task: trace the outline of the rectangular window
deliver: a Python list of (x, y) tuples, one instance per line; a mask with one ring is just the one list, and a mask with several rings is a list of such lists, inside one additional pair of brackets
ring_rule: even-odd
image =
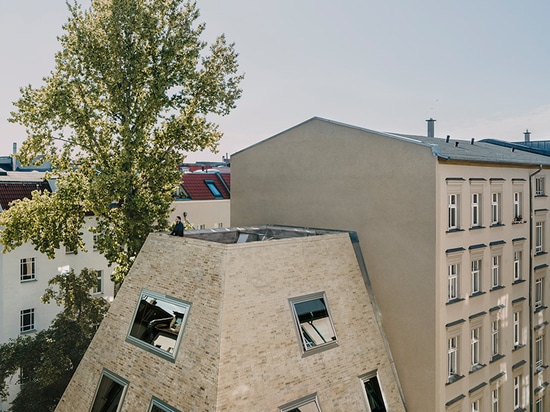
[(543, 278), (537, 278), (535, 282), (535, 308), (541, 308), (543, 305)]
[(471, 412), (480, 412), (480, 399), (473, 401), (471, 405)]
[(521, 280), (522, 276), (521, 263), (522, 265), (522, 252), (520, 251), (514, 251), (513, 256), (513, 275), (514, 281), (516, 281)]
[(475, 328), (471, 330), (471, 364), (473, 370), (474, 368), (480, 364), (480, 328)]
[(92, 289), (92, 293), (94, 294), (103, 293), (103, 271), (101, 270), (97, 270), (96, 273), (97, 281), (96, 286)]
[(458, 194), (449, 194), (448, 215), (448, 226), (449, 230), (457, 229), (459, 228), (458, 215), (458, 201), (459, 199)]
[(514, 347), (518, 347), (521, 346), (521, 313), (520, 311), (516, 311), (513, 315), (513, 323), (514, 343)]
[(535, 408), (535, 412), (544, 412), (543, 402), (543, 398), (540, 398), (536, 400)]
[(289, 299), (297, 330), (303, 352), (312, 351), (327, 346), (331, 346), (337, 342), (334, 326), (332, 321), (327, 303), (326, 297), (324, 293), (317, 293), (315, 294)]
[(500, 325), (498, 320), (493, 320), (495, 321), (491, 321), (491, 356), (494, 357), (498, 355), (499, 353), (499, 333)]
[(479, 193), (474, 193), (472, 194), (471, 215), (472, 219), (471, 224), (472, 227), (476, 227), (481, 226), (481, 198)]
[(36, 279), (36, 269), (35, 258), (33, 257), (31, 258), (24, 258), (20, 260), (20, 282), (28, 281)]
[(544, 351), (543, 336), (541, 335), (536, 338), (535, 345), (535, 360), (536, 368), (541, 368), (544, 364), (544, 357), (543, 355)]
[(543, 196), (545, 195), (544, 178), (545, 177), (536, 177), (535, 180), (535, 195), (538, 196)]
[(458, 282), (459, 268), (459, 264), (454, 264), (448, 265), (448, 302), (459, 298), (459, 292), (458, 288), (459, 286)]
[(535, 227), (536, 231), (535, 236), (536, 240), (535, 247), (535, 251), (536, 253), (540, 253), (544, 251), (544, 222), (542, 221), (537, 221)]
[(93, 236), (93, 243), (92, 250), (94, 251), (98, 251), (98, 248), (99, 234), (94, 233)]
[(300, 399), (278, 407), (280, 412), (321, 412), (316, 394), (313, 394)]
[(151, 401), (150, 406), (148, 410), (148, 412), (180, 412), (178, 409), (174, 408), (162, 401), (155, 397), (153, 397)]
[(522, 219), (522, 193), (520, 192), (514, 192), (513, 195), (513, 211), (514, 221), (519, 223)]
[(178, 350), (190, 309), (191, 303), (187, 302), (155, 292), (149, 290), (143, 289), (135, 311), (132, 323), (126, 340), (160, 356), (174, 362)]
[(514, 407), (515, 409), (521, 407), (522, 398), (521, 387), (521, 375), (517, 375), (519, 376), (515, 376), (513, 382), (514, 392), (513, 396), (514, 400)]
[(26, 309), (21, 311), (20, 314), (20, 333), (30, 332), (35, 330), (35, 313), (34, 308), (29, 308), (31, 309)]
[(500, 283), (500, 255), (493, 255), (491, 259), (492, 263), (491, 270), (491, 288), (499, 287)]
[(368, 410), (372, 412), (383, 412), (387, 410), (382, 391), (379, 383), (377, 374), (376, 372), (372, 372), (360, 378), (362, 382), (363, 389), (367, 404), (369, 408)]
[(499, 409), (499, 388), (497, 387), (491, 391), (491, 412), (500, 412)]
[(217, 187), (213, 180), (205, 180), (205, 183), (212, 194), (215, 198), (223, 198), (223, 196), (219, 189)]
[(93, 404), (90, 412), (95, 412), (110, 411), (115, 412), (120, 410), (126, 390), (128, 386), (128, 381), (104, 369), (95, 395)]
[(459, 371), (458, 370), (458, 338), (459, 337), (455, 336), (448, 339), (448, 378), (450, 382), (454, 377), (458, 375)]
[(491, 194), (491, 224), (493, 225), (500, 224), (500, 200), (501, 194), (496, 192), (495, 192)]
[(472, 290), (472, 295), (476, 294), (481, 292), (481, 271), (482, 261), (478, 259), (479, 260), (472, 260), (471, 264)]

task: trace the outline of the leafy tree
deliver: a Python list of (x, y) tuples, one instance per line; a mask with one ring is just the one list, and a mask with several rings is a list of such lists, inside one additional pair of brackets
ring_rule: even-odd
[(111, 263), (117, 263), (112, 279), (121, 282), (149, 232), (167, 229), (172, 193), (180, 178), (177, 166), (183, 159), (185, 152), (207, 149), (215, 150), (222, 135), (211, 115), (227, 115), (241, 96), (239, 85), (243, 77), (238, 71), (237, 56), (233, 46), (222, 34), (210, 46), (200, 39), (206, 25), (195, 23), (200, 14), (194, 2), (181, 0), (92, 0), (91, 7), (85, 11), (78, 3), (67, 3), (70, 16), (59, 39), (62, 48), (55, 56), (55, 69), (45, 78), (42, 88), (23, 87), (10, 121), (25, 125), (28, 135), (19, 155), (22, 162), (29, 163), (40, 154), (53, 163), (57, 192), (34, 193), (32, 200), (18, 201), (0, 215), (0, 240), (6, 252), (31, 241), (37, 249), (51, 257), (62, 244), (76, 251), (83, 249), (82, 231), (85, 214), (90, 213), (96, 216), (97, 247)]
[(85, 269), (78, 276), (72, 271), (58, 275), (49, 281), (49, 286), (42, 298), (43, 303), (55, 302), (64, 309), (57, 315), (49, 328), (34, 335), (20, 336), (0, 346), (0, 397), (5, 398), (8, 394), (6, 379), (12, 376), (18, 376), (18, 381), (21, 385), (21, 389), (12, 403), (11, 411), (15, 412), (40, 411), (53, 411), (57, 404), (84, 354), (109, 306), (108, 302), (101, 297), (94, 297), (89, 292), (95, 285), (97, 280), (95, 270)]

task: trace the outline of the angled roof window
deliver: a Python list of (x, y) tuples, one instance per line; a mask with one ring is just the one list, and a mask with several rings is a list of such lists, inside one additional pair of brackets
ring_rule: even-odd
[(223, 196), (222, 194), (215, 184), (213, 180), (204, 180), (205, 183), (215, 198), (223, 198)]

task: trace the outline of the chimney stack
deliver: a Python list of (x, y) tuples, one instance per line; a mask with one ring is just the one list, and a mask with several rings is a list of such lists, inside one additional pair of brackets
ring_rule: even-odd
[(526, 131), (524, 133), (524, 141), (526, 142), (530, 142), (530, 137), (531, 131), (530, 133), (528, 129), (526, 129)]
[(434, 125), (436, 120), (432, 118), (429, 119), (425, 121), (429, 122), (428, 123), (427, 128), (427, 137), (434, 137)]

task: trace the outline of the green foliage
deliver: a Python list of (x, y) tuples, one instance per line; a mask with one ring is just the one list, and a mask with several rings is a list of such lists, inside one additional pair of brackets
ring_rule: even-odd
[(12, 404), (11, 410), (15, 412), (24, 411), (53, 411), (82, 358), (109, 306), (108, 302), (101, 297), (93, 297), (89, 291), (96, 285), (96, 274), (94, 270), (84, 269), (78, 276), (72, 271), (58, 275), (49, 281), (49, 286), (42, 298), (43, 303), (55, 302), (59, 305), (63, 305), (63, 309), (56, 317), (49, 328), (33, 335), (23, 335), (0, 346), (0, 395), (3, 399), (8, 396), (5, 380), (12, 376), (18, 377), (17, 382), (21, 384), (21, 389)]
[(195, 3), (182, 0), (92, 0), (91, 8), (85, 11), (75, 2), (68, 5), (70, 16), (59, 39), (62, 48), (55, 56), (56, 66), (40, 88), (23, 87), (10, 121), (26, 126), (28, 136), (21, 149), (20, 160), (28, 164), (40, 153), (53, 163), (58, 189), (55, 193), (36, 194), (31, 201), (18, 201), (0, 215), (0, 241), (7, 252), (27, 241), (50, 257), (61, 244), (77, 251), (82, 248), (81, 231), (85, 213), (93, 213), (97, 219), (97, 247), (111, 263), (116, 263), (114, 279), (121, 282), (149, 232), (167, 228), (173, 189), (181, 179), (176, 166), (183, 160), (185, 152), (216, 148), (222, 134), (211, 115), (227, 115), (241, 95), (239, 85), (243, 77), (238, 73), (237, 54), (223, 34), (210, 45), (200, 39), (206, 25), (195, 23), (200, 15)]

